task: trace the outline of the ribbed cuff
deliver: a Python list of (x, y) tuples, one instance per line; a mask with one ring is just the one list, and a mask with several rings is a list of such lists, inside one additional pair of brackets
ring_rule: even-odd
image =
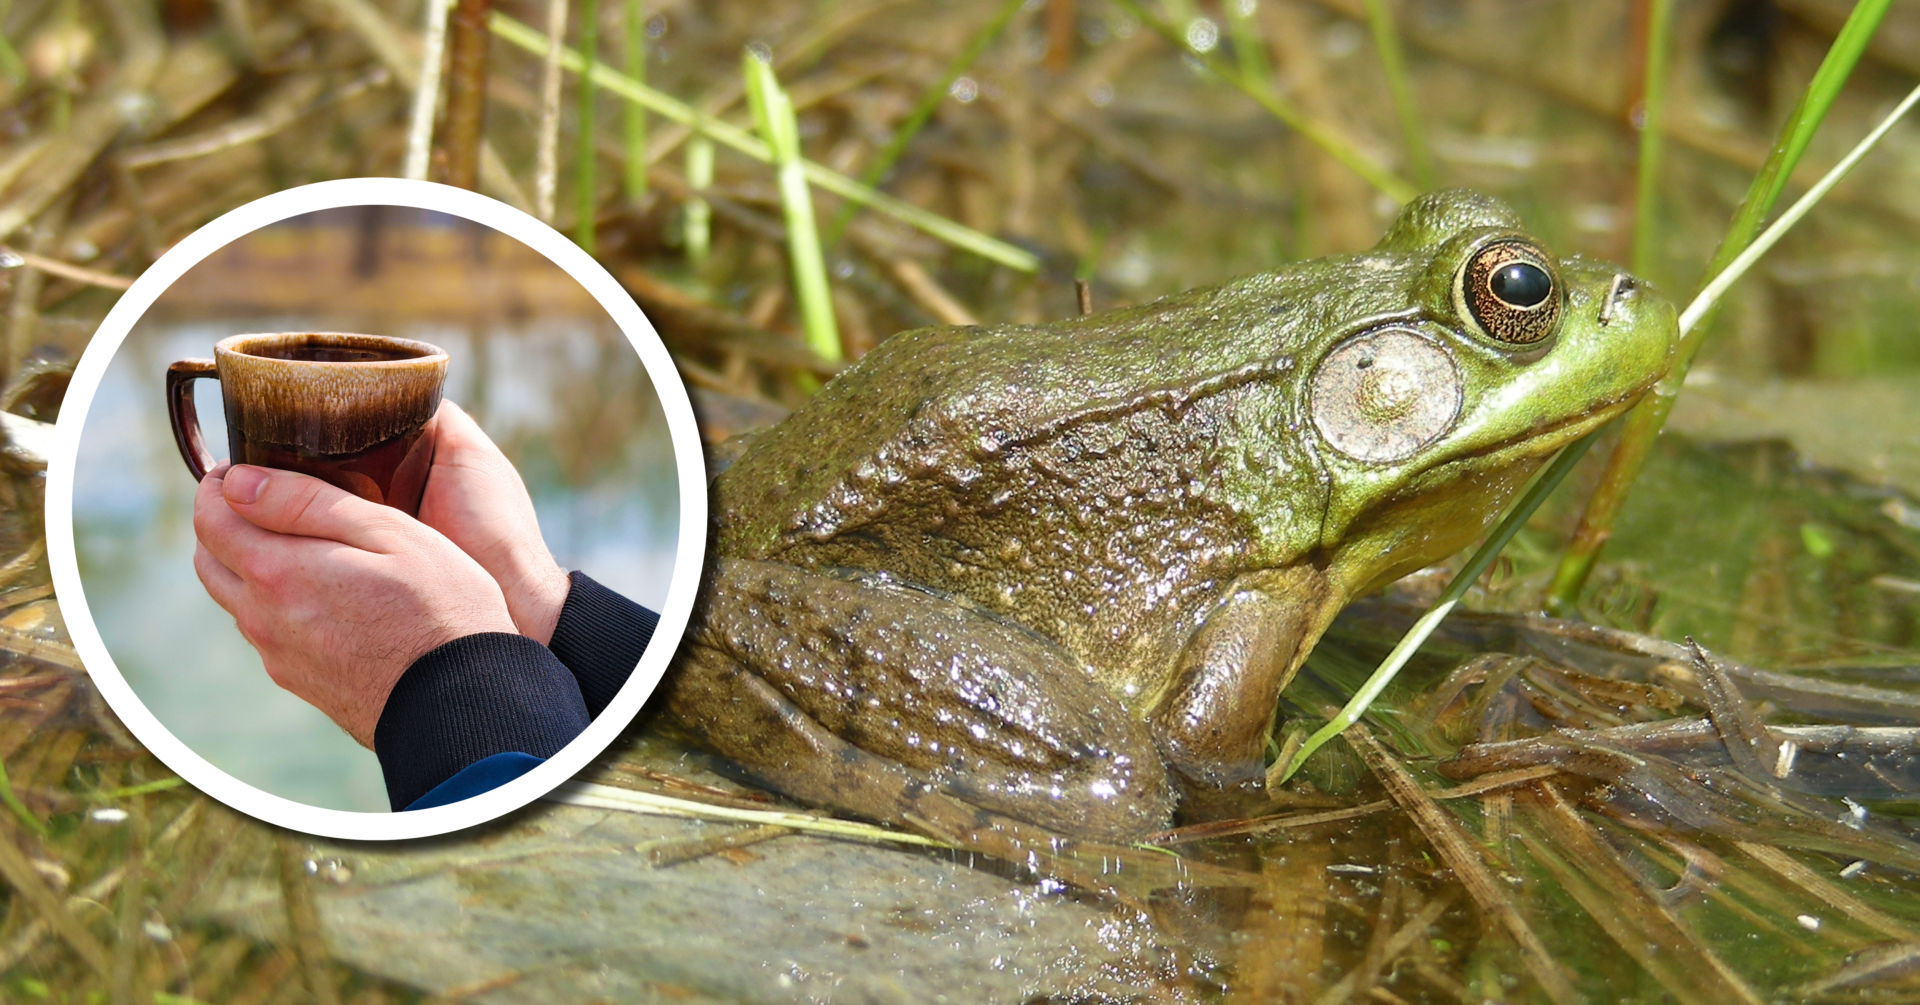
[(377, 724), (374, 739), (392, 807), (397, 812), (471, 764), (497, 753), (518, 752), (548, 759), (584, 730), (590, 719), (572, 674), (549, 650), (531, 639), (509, 633), (481, 633), (453, 640), (419, 657), (396, 683)]
[(632, 674), (654, 631), (659, 616), (577, 571), (570, 574), (571, 586), (548, 647), (574, 676), (590, 717), (599, 715)]

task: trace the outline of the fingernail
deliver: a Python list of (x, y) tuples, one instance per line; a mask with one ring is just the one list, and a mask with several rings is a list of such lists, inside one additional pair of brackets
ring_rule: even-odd
[(227, 472), (224, 481), (224, 495), (229, 502), (244, 505), (254, 503), (258, 498), (267, 476), (262, 469), (251, 466), (242, 465), (234, 467)]

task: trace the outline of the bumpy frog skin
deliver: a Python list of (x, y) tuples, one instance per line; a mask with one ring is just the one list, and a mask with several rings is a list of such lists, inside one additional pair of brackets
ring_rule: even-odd
[(1308, 262), (1154, 302), (1047, 325), (924, 329), (892, 337), (749, 447), (715, 482), (716, 552), (701, 613), (667, 691), (670, 711), (710, 744), (771, 786), (805, 800), (951, 835), (1013, 818), (1067, 835), (1123, 840), (1169, 825), (1182, 791), (1253, 784), (1281, 690), (1347, 600), (1454, 552), (1480, 535), (1548, 454), (1628, 407), (1665, 371), (1677, 333), (1672, 305), (1608, 265), (1550, 257), (1499, 201), (1456, 189), (1413, 201), (1374, 250)]

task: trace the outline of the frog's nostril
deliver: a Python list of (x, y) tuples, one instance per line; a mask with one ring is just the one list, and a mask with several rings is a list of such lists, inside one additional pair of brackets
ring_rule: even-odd
[(1610, 322), (1617, 307), (1624, 301), (1633, 299), (1640, 284), (1634, 277), (1625, 273), (1615, 273), (1608, 293), (1600, 309), (1597, 320), (1603, 327)]

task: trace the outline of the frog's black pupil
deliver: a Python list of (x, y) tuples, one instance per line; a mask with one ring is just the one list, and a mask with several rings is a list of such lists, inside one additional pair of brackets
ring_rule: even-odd
[(1511, 262), (1494, 272), (1489, 281), (1490, 290), (1502, 301), (1517, 308), (1532, 308), (1546, 300), (1551, 291), (1552, 278), (1539, 266), (1526, 262)]

